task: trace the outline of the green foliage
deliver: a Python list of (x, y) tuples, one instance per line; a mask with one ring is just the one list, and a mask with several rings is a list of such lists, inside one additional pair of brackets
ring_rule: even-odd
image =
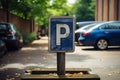
[(12, 13), (21, 17), (25, 19), (31, 19), (35, 20), (35, 22), (39, 25), (43, 25), (48, 26), (48, 18), (51, 16), (64, 16), (68, 14), (69, 14), (70, 8), (68, 8), (67, 4), (67, 0), (0, 0), (1, 5), (2, 3), (1, 7), (4, 9), (7, 9)]
[(75, 4), (74, 3), (73, 7), (72, 11), (73, 9), (73, 15), (74, 13), (77, 21), (82, 20), (90, 20), (94, 19), (95, 15), (95, 0), (77, 0)]
[(52, 15), (53, 16), (64, 16), (69, 13), (68, 12), (67, 0), (51, 0), (52, 2), (52, 4), (51, 4), (49, 9), (48, 10)]
[(23, 35), (23, 42), (24, 44), (28, 44), (35, 40), (36, 38), (36, 37), (35, 33), (31, 33)]
[(35, 20), (35, 23), (39, 25), (43, 25), (48, 26), (48, 20), (50, 16), (69, 16), (67, 15), (71, 16), (75, 15), (76, 19), (79, 20), (90, 19), (94, 19), (95, 9), (95, 0), (76, 0), (76, 3), (75, 4), (70, 6), (68, 5), (67, 4), (67, 0), (0, 0), (1, 5), (0, 6), (1, 7), (4, 9), (5, 9), (9, 8), (8, 9), (11, 13), (15, 14), (25, 19), (31, 19)]
[(36, 22), (37, 23), (41, 25), (42, 24), (44, 24), (44, 20), (46, 19), (47, 11), (47, 9), (49, 5), (49, 0), (0, 0), (0, 2), (2, 5), (0, 6), (4, 9), (7, 9), (8, 10), (12, 13), (21, 17), (25, 19), (34, 19)]

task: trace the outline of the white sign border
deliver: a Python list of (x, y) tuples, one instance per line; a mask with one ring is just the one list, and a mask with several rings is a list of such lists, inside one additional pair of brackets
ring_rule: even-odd
[[(74, 33), (75, 29), (75, 18), (71, 16), (53, 16), (49, 18), (49, 29), (48, 27), (49, 31), (48, 34), (49, 32), (48, 41), (48, 51), (51, 52), (74, 52), (75, 50), (75, 42), (74, 44), (75, 40), (75, 31)], [(51, 50), (50, 47), (50, 39), (51, 41), (50, 37), (51, 33), (50, 35), (51, 31), (50, 32), (51, 28), (51, 20), (50, 22), (51, 18), (72, 18), (73, 20), (73, 40), (72, 38), (73, 42), (73, 50), (67, 50), (63, 51), (59, 50)]]

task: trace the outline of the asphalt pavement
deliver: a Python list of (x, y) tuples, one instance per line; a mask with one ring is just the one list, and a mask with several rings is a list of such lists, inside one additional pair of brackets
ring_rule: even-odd
[[(32, 44), (26, 45), (20, 50), (18, 51), (10, 51), (5, 55), (1, 58), (0, 59), (0, 80), (20, 80), (21, 75), (25, 73), (26, 70), (30, 71), (31, 70), (35, 68), (56, 68), (57, 64), (56, 53), (49, 53), (48, 50), (48, 37), (43, 37), (39, 40), (36, 40), (31, 43)], [(101, 80), (120, 80), (120, 49), (111, 49), (103, 51), (97, 50), (92, 50), (94, 49), (90, 47), (86, 48), (79, 46), (75, 46), (75, 50), (74, 52), (70, 52), (66, 53), (66, 68), (89, 68), (92, 70), (91, 73), (96, 74), (97, 74), (100, 76)]]

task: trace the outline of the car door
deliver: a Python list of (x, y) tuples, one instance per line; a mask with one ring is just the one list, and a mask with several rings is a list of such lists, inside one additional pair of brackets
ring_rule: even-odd
[(109, 23), (108, 26), (108, 28), (105, 32), (105, 34), (107, 34), (110, 45), (120, 45), (120, 23)]

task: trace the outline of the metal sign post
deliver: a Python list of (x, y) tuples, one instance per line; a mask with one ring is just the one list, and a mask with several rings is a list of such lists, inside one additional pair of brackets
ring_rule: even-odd
[(57, 74), (60, 75), (65, 75), (65, 52), (57, 52)]
[(65, 52), (69, 52), (74, 51), (74, 18), (72, 17), (67, 16), (64, 16), (60, 17), (51, 17), (49, 20), (49, 51), (52, 52), (56, 52), (57, 54), (57, 71), (58, 75), (65, 75)]

